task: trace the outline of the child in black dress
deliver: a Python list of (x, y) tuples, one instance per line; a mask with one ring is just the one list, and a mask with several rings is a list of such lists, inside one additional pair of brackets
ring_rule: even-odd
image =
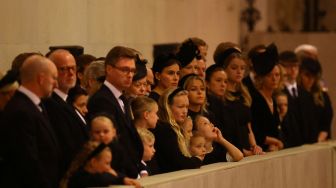
[(133, 179), (128, 178), (122, 175), (117, 173), (114, 169), (112, 169), (110, 164), (112, 159), (112, 155), (111, 151), (109, 147), (103, 143), (88, 141), (84, 146), (82, 150), (76, 157), (71, 164), (69, 169), (64, 177), (61, 181), (60, 186), (62, 188), (79, 188), (94, 187), (125, 184), (126, 185), (133, 185), (136, 187), (140, 187), (139, 183)]

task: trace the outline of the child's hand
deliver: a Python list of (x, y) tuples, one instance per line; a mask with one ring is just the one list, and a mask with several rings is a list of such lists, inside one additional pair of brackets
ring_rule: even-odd
[(126, 177), (125, 177), (123, 181), (125, 185), (132, 185), (136, 187), (137, 188), (141, 188), (141, 186), (139, 182), (134, 179), (133, 179)]
[(251, 151), (252, 151), (254, 155), (258, 155), (265, 154), (265, 152), (263, 152), (262, 148), (260, 146), (256, 145), (251, 147)]
[(214, 127), (214, 132), (215, 132), (217, 136), (215, 140), (217, 142), (218, 142), (222, 139), (224, 139), (224, 138), (220, 130), (216, 127)]

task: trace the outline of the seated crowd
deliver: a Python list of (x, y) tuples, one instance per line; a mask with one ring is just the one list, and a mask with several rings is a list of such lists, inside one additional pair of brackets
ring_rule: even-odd
[(207, 67), (207, 44), (200, 38), (191, 38), (182, 42), (177, 52), (157, 55), (154, 59), (152, 68), (147, 67), (147, 61), (140, 52), (129, 47), (119, 46), (113, 47), (104, 58), (97, 58), (88, 54), (73, 54), (67, 49), (57, 49), (50, 52), (45, 56), (39, 53), (21, 53), (14, 59), (11, 70), (0, 77), (0, 187), (82, 188), (104, 186), (119, 184), (141, 186), (136, 179), (152, 175), (186, 169), (199, 168), (203, 165), (220, 162), (237, 162), (248, 156), (255, 155), (263, 155), (286, 148), (329, 140), (333, 110), (327, 90), (322, 81), (322, 69), (318, 59), (317, 49), (310, 45), (302, 45), (292, 51), (278, 52), (276, 44), (264, 45), (257, 45), (247, 52), (243, 52), (238, 45), (231, 42), (220, 43), (213, 54), (214, 64)]

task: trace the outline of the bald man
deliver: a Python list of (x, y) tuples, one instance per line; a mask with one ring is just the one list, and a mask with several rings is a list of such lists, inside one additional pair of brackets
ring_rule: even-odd
[(58, 187), (59, 171), (59, 145), (46, 115), (45, 115), (43, 106), (41, 106), (41, 99), (50, 96), (52, 91), (56, 86), (57, 76), (57, 70), (54, 64), (46, 58), (39, 55), (34, 55), (25, 60), (20, 70), (21, 72), (20, 78), (22, 84), (4, 109), (4, 118), (0, 120), (0, 141), (1, 153), (3, 157), (5, 174), (0, 181), (0, 187), (34, 187), (39, 188), (54, 187)]
[(62, 161), (60, 169), (63, 176), (74, 157), (85, 141), (86, 142), (88, 139), (88, 127), (85, 122), (83, 117), (79, 117), (80, 114), (77, 114), (73, 106), (67, 103), (66, 100), (68, 95), (68, 91), (75, 86), (76, 78), (76, 63), (74, 58), (70, 52), (62, 49), (59, 49), (54, 51), (50, 54), (48, 58), (54, 63), (58, 70), (58, 86), (53, 90), (51, 98), (44, 101), (49, 118), (52, 126), (60, 143), (62, 152)]

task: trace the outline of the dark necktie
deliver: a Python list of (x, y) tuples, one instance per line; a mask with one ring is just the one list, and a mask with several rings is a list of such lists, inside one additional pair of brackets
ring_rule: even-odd
[(48, 119), (48, 117), (46, 109), (43, 103), (41, 102), (38, 104), (42, 111), (40, 112), (42, 113), (44, 117)]
[(129, 126), (131, 125), (131, 119), (130, 106), (129, 106), (127, 97), (125, 95), (121, 95), (119, 98), (123, 101), (124, 105), (124, 112), (128, 127)]
[(296, 88), (294, 87), (292, 87), (292, 95), (295, 99), (296, 98), (298, 97)]
[(121, 95), (119, 98), (122, 100), (124, 105), (123, 108), (124, 113), (126, 114), (127, 110), (127, 99), (125, 95)]

